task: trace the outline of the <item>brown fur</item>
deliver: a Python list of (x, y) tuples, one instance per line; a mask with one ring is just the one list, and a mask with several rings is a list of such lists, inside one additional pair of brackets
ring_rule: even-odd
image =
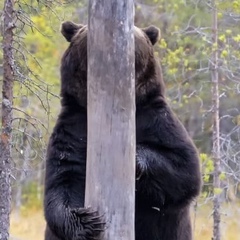
[[(160, 32), (156, 27), (152, 26), (142, 29), (135, 27), (134, 31), (135, 37), (136, 125), (136, 197), (135, 220), (135, 240), (192, 240), (191, 222), (189, 215), (190, 205), (192, 201), (199, 193), (201, 186), (201, 178), (197, 151), (186, 130), (172, 111), (165, 99), (164, 88), (160, 66), (154, 55), (153, 45), (159, 40)], [(49, 143), (46, 166), (45, 195), (44, 207), (47, 224), (45, 240), (88, 240), (92, 239), (101, 240), (101, 233), (103, 229), (102, 218), (92, 209), (84, 208), (86, 165), (87, 131), (87, 27), (69, 22), (64, 22), (61, 32), (70, 44), (62, 59), (61, 74), (61, 84), (62, 108)]]
[[(75, 24), (71, 22), (66, 22), (62, 24), (61, 32), (69, 43), (71, 44), (63, 56), (62, 60), (61, 71), (62, 86), (61, 91), (61, 96), (68, 95), (74, 96), (79, 105), (86, 107), (87, 105), (87, 33), (87, 26)], [(160, 65), (156, 63), (152, 46), (152, 42), (155, 44), (160, 37), (160, 30), (153, 26), (142, 29), (142, 30), (136, 27), (134, 28), (135, 42), (135, 59), (136, 95), (137, 99), (146, 96), (146, 93), (150, 91), (158, 85), (163, 97), (164, 95), (164, 84), (162, 80)], [(150, 35), (152, 40), (149, 39), (146, 33)]]

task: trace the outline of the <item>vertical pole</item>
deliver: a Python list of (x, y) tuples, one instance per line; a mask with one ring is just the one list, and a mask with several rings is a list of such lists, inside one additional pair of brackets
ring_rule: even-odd
[(88, 133), (87, 166), (86, 188), (85, 205), (96, 208), (100, 213), (104, 213), (107, 225), (107, 229), (104, 233), (104, 240), (134, 240), (135, 182), (135, 82), (135, 64), (134, 41), (134, 7), (133, 0), (89, 0), (89, 7), (88, 36)]
[(213, 185), (214, 190), (213, 207), (213, 223), (214, 221), (213, 230), (213, 240), (221, 240), (220, 225), (221, 220), (220, 211), (220, 195), (219, 190), (221, 186), (220, 183), (220, 157), (221, 159), (220, 152), (220, 134), (219, 111), (219, 89), (218, 66), (218, 25), (217, 10), (216, 1), (212, 0), (212, 10), (213, 8), (212, 17), (212, 43), (213, 41), (212, 50), (211, 69), (212, 89), (212, 93), (213, 115), (213, 142), (212, 153), (214, 162)]

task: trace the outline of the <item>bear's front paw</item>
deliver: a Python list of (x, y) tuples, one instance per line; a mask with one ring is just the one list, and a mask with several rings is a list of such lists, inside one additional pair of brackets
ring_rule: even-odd
[(73, 239), (74, 240), (99, 240), (101, 239), (101, 235), (105, 228), (105, 223), (103, 219), (103, 216), (100, 216), (98, 212), (93, 210), (92, 208), (78, 208), (76, 209), (72, 209), (71, 211), (79, 225), (80, 226), (77, 230)]

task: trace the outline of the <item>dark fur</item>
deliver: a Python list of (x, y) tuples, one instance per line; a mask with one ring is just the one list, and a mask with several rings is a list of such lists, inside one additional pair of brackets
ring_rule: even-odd
[[(198, 154), (195, 147), (185, 129), (171, 110), (165, 99), (164, 92), (164, 86), (159, 65), (154, 57), (152, 45), (157, 42), (159, 35), (158, 29), (153, 27), (141, 30), (135, 29), (136, 67), (136, 126), (137, 142), (136, 161), (137, 165), (136, 182), (136, 219), (135, 223), (136, 240), (192, 240), (192, 235), (189, 209), (192, 201), (199, 193), (201, 185)], [(81, 25), (77, 25), (67, 21), (62, 27), (63, 34), (70, 44), (63, 57), (61, 70), (62, 82), (62, 109), (50, 140), (48, 150), (45, 189), (45, 214), (47, 225), (45, 240), (80, 240), (101, 239), (100, 233), (103, 229), (102, 220), (94, 210), (84, 208), (85, 179), (86, 169), (87, 117), (86, 85), (87, 79), (87, 53), (86, 36), (87, 28)]]

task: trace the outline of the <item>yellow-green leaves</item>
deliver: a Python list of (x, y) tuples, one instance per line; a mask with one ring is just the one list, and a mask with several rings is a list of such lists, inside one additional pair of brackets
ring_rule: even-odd
[(203, 178), (204, 182), (207, 183), (210, 181), (211, 174), (212, 174), (214, 169), (214, 165), (213, 161), (207, 154), (203, 153), (201, 153), (200, 156), (200, 160), (202, 164), (202, 168)]

